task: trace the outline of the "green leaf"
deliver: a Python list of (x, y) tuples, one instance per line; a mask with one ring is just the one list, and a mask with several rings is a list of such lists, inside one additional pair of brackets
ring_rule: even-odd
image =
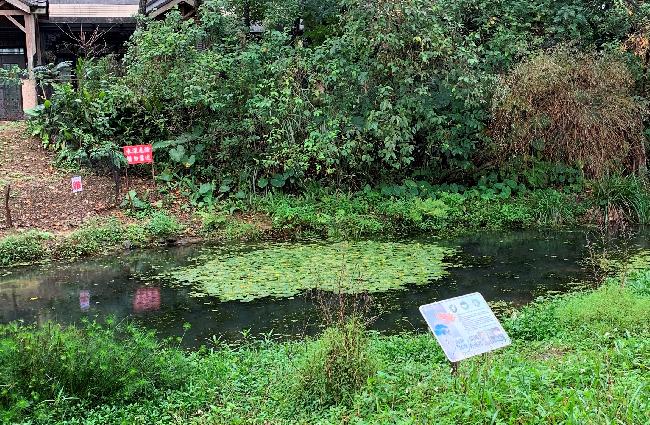
[(257, 186), (262, 189), (266, 188), (267, 187), (269, 182), (268, 179), (264, 178), (262, 178), (257, 181)]

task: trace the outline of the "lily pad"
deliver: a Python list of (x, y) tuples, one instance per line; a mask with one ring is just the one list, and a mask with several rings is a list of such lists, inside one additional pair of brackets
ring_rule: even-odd
[(408, 285), (424, 285), (445, 275), (447, 265), (443, 259), (453, 250), (435, 244), (365, 241), (300, 244), (292, 243), (270, 243), (257, 245), (253, 248), (232, 250), (216, 249), (196, 258), (196, 265), (177, 268), (164, 276), (180, 283), (194, 286), (196, 291), (218, 297), (223, 301), (239, 300), (248, 301), (269, 296), (278, 297), (290, 297), (310, 289), (320, 289), (347, 293), (378, 292), (404, 288)]

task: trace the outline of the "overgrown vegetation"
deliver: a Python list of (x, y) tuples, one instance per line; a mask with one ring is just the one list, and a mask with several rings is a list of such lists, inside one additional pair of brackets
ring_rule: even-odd
[[(53, 94), (33, 116), (30, 128), (65, 161), (76, 161), (115, 171), (125, 165), (119, 149), (124, 145), (153, 142), (162, 190), (183, 193), (194, 207), (210, 207), (222, 199), (245, 200), (265, 192), (303, 194), (314, 184), (354, 193), (369, 184), (373, 189), (403, 185), (408, 192), (422, 185), (488, 186), (506, 198), (533, 189), (576, 189), (586, 178), (645, 173), (648, 8), (615, 1), (605, 7), (578, 1), (546, 2), (478, 0), (469, 2), (420, 0), (359, 2), (348, 0), (328, 0), (323, 2), (211, 0), (202, 3), (199, 20), (183, 20), (178, 12), (169, 12), (164, 20), (143, 22), (132, 38), (124, 58), (89, 59), (78, 64), (75, 83), (55, 82)], [(251, 24), (262, 24), (263, 32), (252, 35)], [(376, 229), (378, 224), (370, 219), (360, 227)]]
[(495, 100), (492, 128), (499, 145), (500, 157), (509, 159), (513, 156), (551, 160), (580, 168), (590, 177), (600, 177), (625, 170), (636, 170), (646, 165), (646, 157), (644, 129), (645, 105), (635, 98), (633, 77), (623, 58), (612, 54), (600, 55), (562, 49), (540, 54), (516, 66), (501, 85)]
[(629, 424), (645, 423), (650, 406), (650, 304), (648, 272), (644, 269), (631, 275), (623, 286), (620, 279), (611, 279), (599, 289), (542, 300), (515, 313), (503, 322), (513, 341), (513, 346), (463, 362), (454, 378), (441, 350), (431, 335), (380, 336), (366, 331), (358, 319), (338, 321), (315, 340), (279, 343), (262, 340), (231, 346), (222, 343), (190, 354), (156, 342), (150, 334), (126, 326), (87, 324), (80, 328), (73, 327), (8, 325), (0, 329), (0, 415), (5, 422), (62, 424), (85, 423), (245, 423), (249, 422), (298, 423), (341, 423), (350, 419), (371, 423), (415, 422), (456, 423), (516, 422), (545, 424), (572, 421), (580, 423), (615, 422)]

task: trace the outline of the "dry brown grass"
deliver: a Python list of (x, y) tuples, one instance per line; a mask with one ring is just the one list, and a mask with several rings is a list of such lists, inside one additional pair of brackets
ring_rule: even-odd
[(644, 144), (643, 121), (647, 110), (633, 95), (634, 80), (624, 62), (613, 56), (591, 53), (575, 52), (564, 48), (540, 54), (520, 64), (507, 76), (502, 79), (494, 100), (491, 132), (498, 145), (498, 158), (507, 162), (513, 155), (526, 157), (537, 155), (546, 160), (563, 162), (581, 167), (587, 177), (598, 177), (613, 172), (638, 170), (646, 165), (646, 156)]

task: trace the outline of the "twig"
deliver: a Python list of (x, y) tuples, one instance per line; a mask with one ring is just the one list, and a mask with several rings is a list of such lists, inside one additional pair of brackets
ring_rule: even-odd
[(5, 207), (5, 211), (6, 223), (8, 228), (12, 228), (13, 224), (10, 210), (9, 201), (11, 186), (10, 184), (7, 184), (5, 188), (4, 203)]

